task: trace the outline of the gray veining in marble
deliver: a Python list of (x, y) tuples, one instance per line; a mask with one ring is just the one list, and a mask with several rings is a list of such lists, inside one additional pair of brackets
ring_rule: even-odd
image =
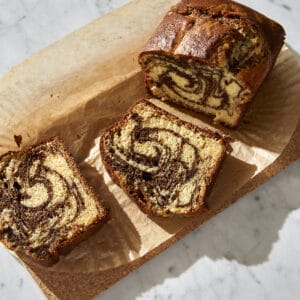
[[(116, 299), (246, 299), (299, 299), (300, 289), (300, 161), (297, 162), (245, 197), (240, 201), (169, 249), (143, 266), (97, 298), (101, 300)], [(51, 43), (102, 15), (124, 4), (126, 0), (0, 0), (0, 75), (6, 73), (10, 68)], [(0, 299), (44, 299), (43, 295), (31, 277), (8, 252), (0, 247)], [(268, 15), (283, 24), (287, 32), (287, 41), (296, 51), (300, 52), (300, 0), (243, 0), (242, 2)]]

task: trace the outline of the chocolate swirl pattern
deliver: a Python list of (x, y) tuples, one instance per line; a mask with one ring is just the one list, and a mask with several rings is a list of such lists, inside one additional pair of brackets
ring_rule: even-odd
[[(102, 158), (108, 170), (116, 182), (120, 184), (131, 197), (136, 199), (144, 211), (150, 211), (157, 215), (184, 214), (199, 210), (203, 203), (203, 195), (210, 178), (214, 172), (217, 162), (223, 154), (224, 150), (221, 140), (201, 131), (165, 112), (146, 101), (140, 101), (128, 114), (123, 121), (104, 134), (101, 139), (101, 150)], [(203, 146), (213, 151), (203, 150)]]
[(280, 25), (255, 11), (247, 7), (233, 1), (216, 0), (212, 1), (202, 0), (183, 0), (171, 8), (148, 41), (144, 49), (140, 54), (139, 59), (144, 75), (146, 86), (154, 96), (164, 101), (169, 101), (196, 111), (215, 116), (213, 121), (223, 123), (230, 127), (237, 127), (247, 107), (247, 103), (251, 101), (262, 83), (272, 68), (283, 44), (285, 34), (283, 29)]
[(3, 156), (0, 161), (0, 237), (9, 248), (22, 250), (40, 258), (46, 258), (56, 252), (59, 245), (73, 238), (81, 231), (85, 231), (86, 227), (96, 222), (104, 211), (88, 188), (85, 187), (80, 177), (76, 175), (72, 166), (73, 162), (67, 157), (62, 145), (57, 140), (40, 145), (30, 151), (10, 153)]
[(175, 58), (170, 56), (153, 54), (142, 57), (146, 72), (146, 80), (149, 84), (149, 88), (152, 94), (162, 100), (167, 101), (171, 100), (184, 106), (202, 112), (215, 115), (216, 120), (226, 118), (228, 119), (237, 117), (239, 112), (237, 107), (246, 100), (249, 95), (249, 90), (238, 81), (234, 74), (224, 68), (212, 67), (197, 61), (189, 63), (190, 59), (179, 57)]

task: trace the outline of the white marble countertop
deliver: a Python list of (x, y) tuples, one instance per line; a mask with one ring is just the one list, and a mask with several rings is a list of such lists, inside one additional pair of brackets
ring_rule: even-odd
[[(300, 161), (297, 161), (288, 168), (248, 195), (240, 201), (170, 248), (115, 285), (96, 299), (233, 299), (299, 299), (300, 293)], [(0, 76), (13, 66), (58, 39), (128, 1), (123, 0), (0, 0)], [(5, 250), (0, 247), (0, 299), (44, 299), (42, 292), (24, 268)], [(287, 43), (300, 53), (300, 0), (243, 0), (242, 2), (268, 15), (281, 23), (287, 31)]]

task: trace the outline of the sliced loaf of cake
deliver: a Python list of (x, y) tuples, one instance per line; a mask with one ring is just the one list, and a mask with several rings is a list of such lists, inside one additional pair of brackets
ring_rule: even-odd
[(236, 2), (228, 0), (182, 0), (168, 12), (138, 58), (144, 73), (146, 86), (152, 95), (164, 101), (169, 101), (196, 111), (215, 116), (213, 121), (223, 123), (230, 127), (237, 127), (246, 109), (273, 66), (283, 44), (285, 35), (284, 30), (279, 24), (254, 10)]
[(121, 121), (115, 124), (101, 136), (100, 147), (101, 154), (104, 165), (114, 181), (121, 186), (131, 199), (135, 201), (144, 212), (164, 217), (176, 214), (188, 215), (199, 211), (205, 207), (205, 197), (215, 175), (226, 152), (227, 139), (215, 132), (206, 129), (202, 129), (180, 119), (156, 106), (147, 100), (140, 100), (130, 110)]
[(71, 249), (73, 245), (89, 235), (102, 223), (107, 219), (107, 212), (82, 176), (73, 159), (68, 152), (60, 139), (54, 138), (24, 151), (16, 152), (8, 152), (0, 157), (0, 240), (10, 249), (25, 255), (42, 264), (51, 265), (57, 261), (60, 253)]

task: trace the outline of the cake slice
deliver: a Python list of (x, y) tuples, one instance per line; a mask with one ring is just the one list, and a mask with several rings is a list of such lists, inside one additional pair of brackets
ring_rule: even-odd
[(205, 207), (205, 197), (224, 156), (226, 151), (227, 139), (214, 132), (207, 129), (202, 129), (180, 119), (156, 106), (147, 100), (140, 100), (133, 106), (122, 120), (114, 125), (101, 136), (100, 149), (103, 162), (108, 172), (112, 178), (144, 212), (165, 217), (176, 214), (189, 215), (197, 212)]
[(77, 243), (93, 232), (102, 223), (107, 219), (107, 212), (82, 176), (73, 159), (67, 151), (62, 141), (58, 138), (54, 138), (24, 151), (16, 152), (8, 152), (0, 157), (0, 241), (10, 249), (27, 256), (41, 264), (50, 265), (57, 261), (60, 254), (69, 250)]
[(196, 111), (215, 116), (213, 121), (222, 123), (233, 128), (238, 125), (247, 107), (273, 66), (283, 44), (285, 35), (284, 29), (277, 23), (250, 8), (230, 0), (183, 0), (178, 4), (170, 9), (140, 55), (139, 60), (144, 74), (146, 86), (154, 96), (164, 101), (169, 101)]

